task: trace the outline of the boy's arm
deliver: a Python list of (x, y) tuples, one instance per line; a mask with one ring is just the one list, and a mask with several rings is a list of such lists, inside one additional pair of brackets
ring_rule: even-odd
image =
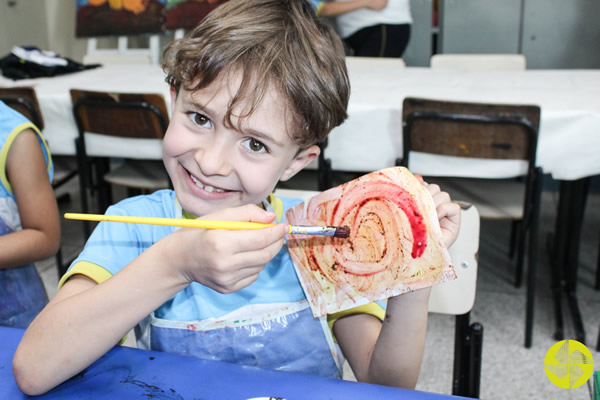
[[(333, 329), (342, 350), (349, 362), (358, 380), (368, 382), (415, 389), (423, 356), (427, 324), (429, 296), (431, 289), (427, 288), (388, 299), (385, 318), (382, 324), (375, 316), (364, 314), (355, 314), (341, 318), (335, 322)], [(457, 239), (460, 223), (460, 207), (452, 202), (448, 194), (440, 190), (439, 185), (425, 184), (433, 199), (445, 242), (449, 246)]]
[(363, 8), (369, 8), (375, 10), (383, 10), (387, 5), (388, 0), (351, 0), (349, 1), (336, 2), (338, 1), (323, 3), (319, 10), (319, 16), (327, 17), (331, 17), (340, 15)]
[(353, 371), (358, 381), (415, 389), (418, 378), (424, 349), (427, 325), (427, 317), (430, 288), (408, 293), (388, 299), (385, 319), (383, 323), (374, 316), (367, 314), (354, 314), (341, 318), (335, 322), (333, 329), (339, 344)]
[[(144, 252), (111, 278), (99, 284), (84, 276), (76, 275), (71, 278), (32, 323), (23, 337), (13, 360), (13, 369), (16, 382), (25, 393), (32, 395), (44, 393), (87, 367), (112, 347), (139, 322), (184, 288), (192, 281), (196, 281), (223, 293), (236, 291), (252, 283), (264, 267), (280, 250), (287, 228), (286, 224), (279, 224), (272, 227), (254, 231), (235, 231), (188, 229), (181, 229), (165, 237)], [(244, 206), (205, 216), (210, 219), (248, 220), (266, 223), (272, 220), (268, 213), (255, 206)]]
[(56, 200), (48, 175), (46, 163), (36, 133), (30, 128), (17, 135), (12, 144), (6, 160), (6, 175), (11, 185), (21, 220), (22, 230), (0, 236), (0, 268), (10, 268), (27, 264), (44, 259), (56, 253), (60, 242), (60, 225)]

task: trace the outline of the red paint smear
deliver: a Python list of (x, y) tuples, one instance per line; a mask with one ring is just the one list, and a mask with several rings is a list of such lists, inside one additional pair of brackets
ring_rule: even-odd
[[(351, 202), (349, 206), (345, 207), (341, 216), (337, 216), (340, 202), (339, 199), (334, 209), (331, 219), (330, 224), (335, 225), (337, 221), (343, 221), (353, 211), (358, 208), (356, 216), (361, 208), (370, 201), (385, 200), (390, 201), (397, 205), (405, 214), (410, 224), (413, 238), (413, 247), (411, 255), (414, 258), (420, 257), (424, 252), (427, 246), (427, 229), (417, 204), (412, 195), (407, 191), (396, 184), (384, 182), (366, 182), (348, 193), (345, 193), (346, 200), (355, 198), (356, 200)], [(357, 223), (353, 220), (353, 226)]]

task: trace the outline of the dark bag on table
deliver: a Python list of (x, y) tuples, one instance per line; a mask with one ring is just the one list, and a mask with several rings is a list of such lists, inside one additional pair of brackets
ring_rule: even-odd
[(0, 59), (0, 68), (4, 77), (15, 80), (54, 76), (71, 73), (98, 67), (98, 64), (90, 65), (85, 65), (67, 58), (61, 57), (56, 53), (39, 49), (35, 47), (21, 47), (15, 46), (9, 54)]

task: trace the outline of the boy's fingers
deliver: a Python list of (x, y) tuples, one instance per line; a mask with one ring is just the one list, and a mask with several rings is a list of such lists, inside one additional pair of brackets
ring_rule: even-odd
[(247, 222), (268, 223), (272, 223), (276, 216), (274, 213), (265, 211), (265, 210), (255, 205), (251, 204), (249, 205), (221, 210), (203, 217), (200, 219), (215, 220), (238, 221)]
[(231, 237), (237, 242), (233, 253), (241, 253), (264, 249), (268, 248), (274, 244), (279, 242), (283, 243), (283, 239), (289, 230), (289, 226), (285, 224), (278, 224), (271, 227), (255, 230), (246, 230), (230, 232), (235, 235)]
[(437, 214), (439, 220), (443, 220), (445, 218), (449, 219), (451, 222), (458, 223), (460, 222), (460, 206), (455, 203), (446, 203), (439, 205), (436, 209)]
[(259, 266), (261, 269), (277, 255), (283, 246), (283, 240), (275, 242), (264, 248), (247, 251), (238, 253), (234, 256), (235, 264), (240, 266), (240, 270), (251, 270)]

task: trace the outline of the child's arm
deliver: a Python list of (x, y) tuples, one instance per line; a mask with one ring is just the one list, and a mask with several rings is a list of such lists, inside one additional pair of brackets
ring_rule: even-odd
[(319, 16), (327, 17), (331, 17), (340, 15), (363, 8), (369, 8), (375, 10), (383, 10), (387, 5), (388, 0), (349, 0), (351, 1), (331, 2), (323, 3), (319, 11)]
[[(33, 322), (25, 334), (18, 348), (13, 361), (14, 376), (20, 388), (27, 394), (40, 394), (49, 390), (77, 373), (95, 361), (113, 346), (140, 321), (184, 288), (192, 281), (197, 281), (222, 293), (229, 293), (243, 288), (256, 280), (260, 271), (281, 249), (288, 225), (279, 224), (271, 227), (255, 231), (233, 231), (190, 229), (181, 229), (161, 239), (111, 278), (99, 284), (82, 275), (72, 277)], [(209, 219), (223, 219), (269, 223), (275, 216), (255, 206), (245, 206), (204, 216)]]
[(22, 230), (0, 236), (0, 268), (6, 269), (27, 264), (44, 259), (56, 253), (60, 242), (60, 225), (56, 200), (49, 178), (45, 161), (36, 133), (29, 129), (18, 134), (10, 148), (6, 163), (6, 176), (12, 187), (21, 220)]
[[(365, 314), (355, 314), (344, 317), (335, 322), (333, 329), (343, 352), (350, 364), (358, 380), (373, 383), (411, 388), (416, 386), (423, 355), (427, 323), (430, 288), (427, 288), (388, 299), (385, 319), (383, 323), (373, 316)], [(450, 197), (436, 185), (427, 185), (427, 189), (432, 194), (444, 239), (449, 247), (454, 242), (458, 234), (460, 222), (460, 207), (450, 201)]]

